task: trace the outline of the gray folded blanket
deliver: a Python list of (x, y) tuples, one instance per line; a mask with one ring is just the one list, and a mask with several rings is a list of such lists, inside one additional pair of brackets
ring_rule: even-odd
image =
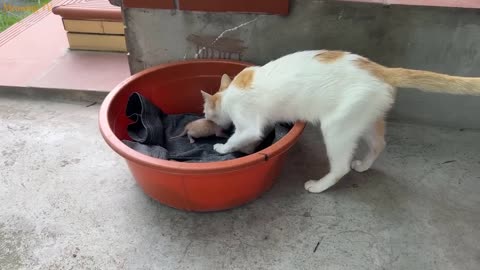
[[(134, 122), (127, 126), (129, 136), (132, 140), (123, 140), (124, 143), (131, 148), (141, 153), (155, 158), (187, 162), (208, 162), (229, 160), (245, 156), (244, 153), (238, 152), (223, 154), (218, 153), (213, 149), (213, 145), (217, 143), (225, 143), (227, 139), (213, 136), (209, 137), (196, 139), (194, 143), (190, 143), (187, 136), (181, 137), (175, 137), (182, 133), (187, 124), (198, 119), (202, 118), (202, 115), (192, 114), (166, 114), (159, 108), (154, 105), (139, 93), (133, 93), (129, 98), (126, 110), (127, 117)], [(280, 123), (274, 126), (273, 129), (256, 149), (257, 152), (271, 145), (279, 140), (289, 132), (293, 125)], [(226, 131), (227, 134), (232, 134), (233, 129)]]

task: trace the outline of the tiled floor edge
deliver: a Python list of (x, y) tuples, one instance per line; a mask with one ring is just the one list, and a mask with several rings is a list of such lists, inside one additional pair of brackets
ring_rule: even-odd
[(48, 88), (28, 87), (20, 87), (4, 86), (0, 86), (0, 98), (5, 97), (23, 98), (34, 99), (42, 99), (47, 100), (58, 101), (85, 102), (86, 106), (91, 106), (102, 103), (104, 98), (108, 95), (109, 91), (85, 90), (55, 89)]

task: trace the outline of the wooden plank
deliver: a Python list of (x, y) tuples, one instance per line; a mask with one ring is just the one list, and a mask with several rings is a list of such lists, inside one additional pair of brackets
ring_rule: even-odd
[(64, 26), (65, 30), (69, 32), (86, 33), (112, 34), (119, 34), (124, 35), (124, 26), (122, 22), (117, 22), (94, 20), (83, 20), (63, 19)]
[(91, 21), (77, 20), (63, 19), (63, 22), (65, 30), (69, 32), (90, 33), (103, 33), (102, 21)]
[(77, 33), (73, 33), (69, 32), (67, 35), (70, 47), (70, 49), (85, 50), (102, 51), (106, 51), (127, 52), (125, 36), (121, 35), (107, 35), (95, 34)]
[(103, 25), (104, 33), (115, 34), (120, 34), (124, 35), (125, 33), (125, 28), (123, 23), (121, 22), (115, 22), (103, 21), (102, 23)]

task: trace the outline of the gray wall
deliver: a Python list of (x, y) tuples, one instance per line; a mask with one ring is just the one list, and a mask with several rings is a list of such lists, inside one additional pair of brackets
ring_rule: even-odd
[[(126, 32), (132, 74), (159, 63), (185, 59), (191, 59), (199, 56), (219, 58), (218, 49), (237, 50), (235, 46), (244, 46), (242, 53), (225, 53), (220, 56), (262, 64), (274, 58), (299, 50), (310, 49), (343, 49), (366, 56), (384, 65), (428, 70), (464, 76), (480, 76), (480, 10), (394, 6), (386, 6), (371, 4), (358, 4), (311, 0), (292, 0), (290, 15), (285, 17), (279, 16), (232, 13), (215, 13), (136, 9), (125, 9)], [(427, 94), (414, 90), (405, 90), (401, 89), (391, 117), (399, 120), (462, 128), (480, 128), (480, 97), (455, 96), (436, 94)], [(192, 35), (197, 35), (196, 39), (210, 44), (211, 50), (205, 49), (197, 56), (199, 48), (191, 41)]]

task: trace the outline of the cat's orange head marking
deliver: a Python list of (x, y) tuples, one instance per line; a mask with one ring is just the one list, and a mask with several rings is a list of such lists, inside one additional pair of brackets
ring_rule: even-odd
[(232, 84), (241, 90), (247, 90), (252, 87), (255, 72), (253, 69), (249, 69), (247, 68), (242, 71), (236, 76), (232, 82)]
[(211, 103), (214, 109), (218, 108), (221, 102), (222, 95), (218, 92), (214, 94), (211, 99)]
[(219, 106), (221, 103), (222, 93), (220, 92), (218, 92), (212, 95), (206, 92), (202, 91), (201, 92), (204, 100), (204, 104), (206, 108), (212, 110), (216, 110)]
[(206, 92), (202, 91), (201, 92), (204, 100), (203, 109), (204, 116), (206, 120), (212, 121), (218, 125), (226, 128), (230, 124), (230, 120), (227, 115), (222, 112), (222, 105), (221, 103), (224, 92), (218, 92), (212, 95)]
[(318, 53), (314, 58), (323, 63), (332, 63), (338, 60), (344, 56), (345, 54), (346, 56), (346, 52), (342, 51), (325, 51)]

